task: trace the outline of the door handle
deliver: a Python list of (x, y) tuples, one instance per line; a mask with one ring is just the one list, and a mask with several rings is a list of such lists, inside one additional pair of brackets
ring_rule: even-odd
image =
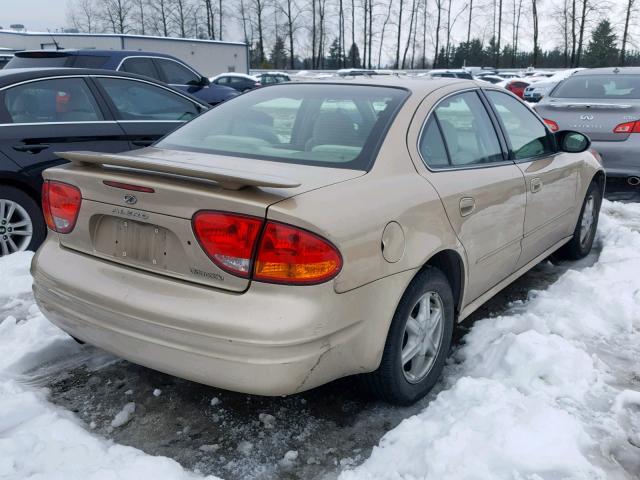
[(460, 213), (462, 217), (468, 216), (474, 211), (476, 206), (474, 198), (468, 197), (461, 198), (459, 203)]
[(25, 144), (23, 145), (17, 145), (13, 146), (13, 149), (20, 152), (27, 152), (35, 154), (50, 147), (50, 144)]
[(536, 193), (539, 192), (542, 188), (543, 184), (540, 178), (537, 177), (530, 180), (530, 189), (532, 193)]
[(131, 143), (136, 146), (143, 147), (150, 146), (156, 141), (153, 139), (146, 138), (148, 139), (143, 139), (133, 140)]

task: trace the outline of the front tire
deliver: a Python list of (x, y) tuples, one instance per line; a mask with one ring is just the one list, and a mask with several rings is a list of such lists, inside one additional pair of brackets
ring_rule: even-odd
[(393, 404), (406, 405), (413, 403), (426, 395), (433, 387), (440, 377), (451, 345), (454, 323), (454, 302), (451, 288), (444, 274), (438, 268), (428, 267), (413, 279), (400, 301), (393, 318), (387, 338), (381, 363), (377, 370), (364, 377), (373, 393), (380, 399)]
[(591, 251), (597, 228), (599, 213), (602, 201), (602, 192), (596, 182), (591, 182), (584, 199), (579, 218), (572, 237), (570, 241), (558, 250), (558, 257), (562, 259), (574, 260), (578, 260), (588, 255)]

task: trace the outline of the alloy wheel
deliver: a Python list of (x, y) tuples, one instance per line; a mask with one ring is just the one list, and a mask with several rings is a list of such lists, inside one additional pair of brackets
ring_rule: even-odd
[(33, 233), (33, 226), (32, 219), (24, 208), (18, 203), (12, 200), (0, 198), (0, 256), (4, 256), (15, 252), (22, 251), (27, 249), (31, 241)]
[(584, 207), (580, 225), (580, 244), (585, 245), (591, 233), (592, 228), (594, 224), (596, 211), (595, 206), (595, 199), (593, 195), (590, 195), (587, 199)]
[(401, 360), (404, 376), (409, 383), (418, 383), (426, 377), (431, 369), (441, 347), (443, 335), (444, 308), (442, 300), (438, 292), (427, 292), (418, 299), (407, 319), (402, 341)]

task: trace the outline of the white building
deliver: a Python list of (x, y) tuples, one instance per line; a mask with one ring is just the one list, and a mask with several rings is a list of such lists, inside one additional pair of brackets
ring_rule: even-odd
[(249, 53), (246, 43), (207, 40), (134, 35), (67, 33), (51, 33), (19, 32), (11, 30), (0, 30), (0, 49), (16, 51), (27, 50), (56, 49), (56, 43), (59, 48), (70, 49), (129, 50), (165, 53), (176, 57), (196, 69), (203, 75), (210, 77), (223, 72), (234, 72), (249, 73)]

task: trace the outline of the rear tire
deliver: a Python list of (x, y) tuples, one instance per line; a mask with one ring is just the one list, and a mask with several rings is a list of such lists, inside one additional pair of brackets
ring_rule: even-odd
[(599, 213), (602, 201), (602, 193), (596, 182), (591, 182), (584, 199), (579, 218), (572, 237), (570, 241), (558, 250), (556, 256), (561, 259), (574, 260), (578, 260), (588, 255), (591, 251), (597, 228)]
[(401, 405), (411, 404), (423, 397), (431, 390), (440, 377), (451, 345), (454, 323), (454, 302), (451, 288), (444, 274), (438, 268), (428, 267), (413, 279), (400, 301), (393, 318), (386, 341), (381, 363), (378, 369), (363, 378), (375, 396), (389, 403)]
[(40, 207), (34, 199), (23, 191), (11, 186), (0, 185), (0, 257), (19, 251), (30, 250), (35, 251), (46, 238), (46, 227)]

